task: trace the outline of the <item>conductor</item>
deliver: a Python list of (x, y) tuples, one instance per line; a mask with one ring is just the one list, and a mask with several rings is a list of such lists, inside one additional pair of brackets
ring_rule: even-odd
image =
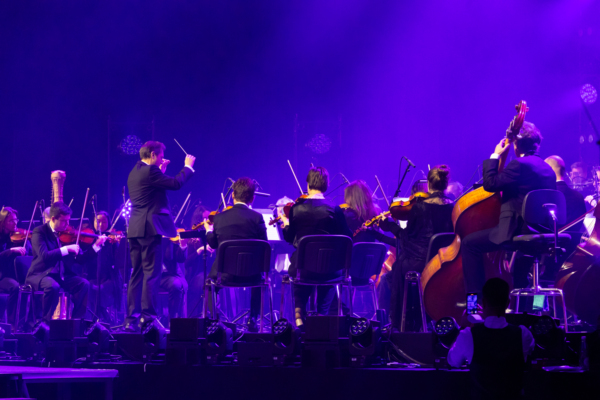
[(174, 177), (165, 175), (166, 168), (170, 161), (164, 158), (165, 144), (155, 141), (148, 141), (140, 148), (140, 159), (130, 173), (127, 182), (132, 208), (127, 235), (129, 242), (133, 270), (128, 288), (127, 299), (128, 315), (125, 322), (124, 331), (134, 332), (152, 322), (157, 316), (157, 302), (162, 270), (162, 250), (161, 237), (176, 237), (177, 233), (171, 213), (166, 190), (178, 190), (193, 176), (195, 157), (186, 155), (184, 168)]

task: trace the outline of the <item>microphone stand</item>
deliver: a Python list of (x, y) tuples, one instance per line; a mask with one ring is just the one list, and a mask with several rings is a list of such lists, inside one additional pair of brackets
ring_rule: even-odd
[[(392, 200), (398, 196), (400, 192), (400, 190), (408, 172), (410, 171), (411, 165), (409, 162), (402, 177), (392, 198)], [(383, 192), (383, 188), (381, 188), (382, 190), (382, 194)]]

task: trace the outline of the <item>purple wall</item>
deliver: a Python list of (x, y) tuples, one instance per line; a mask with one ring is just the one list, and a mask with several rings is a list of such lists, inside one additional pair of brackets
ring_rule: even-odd
[[(0, 166), (4, 180), (0, 203), (18, 208), (26, 220), (36, 199), (50, 197), (50, 170), (66, 170), (65, 198), (75, 197), (74, 212), (79, 215), (86, 187), (98, 194), (101, 207), (117, 207), (129, 171), (138, 157), (121, 155), (116, 145), (124, 135), (134, 133), (144, 140), (151, 138), (150, 121), (155, 120), (155, 138), (167, 144), (166, 157), (172, 160), (167, 173), (175, 174), (183, 164), (183, 154), (173, 142), (173, 136), (196, 157), (197, 174), (186, 189), (171, 196), (172, 205), (180, 204), (190, 190), (210, 208), (215, 207), (225, 178), (249, 175), (275, 197), (257, 200), (257, 207), (264, 207), (282, 195), (297, 196), (297, 190), (285, 160), (295, 158), (293, 135), (295, 113), (301, 121), (323, 121), (319, 124), (302, 123), (298, 143), (297, 171), (303, 183), (310, 160), (329, 168), (332, 176), (341, 171), (350, 179), (364, 178), (374, 189), (374, 174), (378, 174), (390, 195), (396, 187), (399, 157), (404, 154), (426, 173), (428, 164), (448, 163), (456, 179), (465, 183), (502, 137), (519, 100), (526, 99), (532, 109), (527, 119), (537, 124), (544, 136), (541, 155), (560, 154), (569, 164), (582, 158), (591, 163), (599, 159), (596, 144), (579, 145), (580, 132), (587, 138), (592, 131), (582, 112), (577, 90), (588, 80), (598, 87), (600, 43), (600, 2), (589, 0), (484, 2), (480, 1), (237, 1), (189, 1), (1, 2), (0, 7), (0, 131), (2, 147)], [(324, 133), (332, 139), (331, 153), (311, 157), (304, 142), (316, 133)], [(600, 126), (600, 103), (590, 105), (590, 112)], [(117, 124), (107, 138), (107, 117)], [(341, 144), (336, 124), (341, 117)]]

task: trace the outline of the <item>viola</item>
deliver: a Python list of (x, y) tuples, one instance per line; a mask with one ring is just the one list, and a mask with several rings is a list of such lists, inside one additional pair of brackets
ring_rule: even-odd
[(18, 229), (10, 235), (11, 242), (15, 244), (23, 244), (25, 243), (25, 239), (31, 239), (32, 233), (32, 231), (28, 231), (24, 229), (20, 228), (16, 228)]
[[(296, 202), (290, 202), (284, 205), (283, 208), (283, 214), (287, 217), (285, 218), (289, 218), (289, 214), (291, 209), (294, 205), (299, 203), (308, 198), (308, 195), (303, 194), (294, 201)], [(281, 215), (271, 220), (267, 223), (271, 226), (276, 224), (281, 221), (282, 217)]]
[[(456, 201), (452, 213), (452, 219), (455, 236), (450, 246), (442, 248), (426, 265), (421, 275), (421, 284), (423, 288), (423, 301), (426, 312), (434, 321), (447, 316), (452, 316), (457, 320), (461, 319), (466, 303), (461, 248), (461, 240), (472, 233), (498, 226), (501, 204), (501, 194), (487, 192), (482, 186), (465, 194)], [(511, 284), (512, 278), (504, 260), (504, 251), (501, 250), (485, 254), (484, 263), (486, 279), (493, 277), (500, 277)], [(506, 135), (506, 140), (512, 141), (519, 132), (528, 109), (524, 100), (516, 106), (517, 112)], [(508, 151), (505, 151), (500, 158), (499, 171), (503, 169)]]
[(421, 192), (416, 192), (410, 196), (408, 200), (404, 201), (397, 201), (393, 202), (390, 206), (390, 213), (392, 217), (397, 220), (406, 221), (413, 206), (418, 200), (416, 199), (422, 198), (424, 199), (430, 197), (429, 193)]

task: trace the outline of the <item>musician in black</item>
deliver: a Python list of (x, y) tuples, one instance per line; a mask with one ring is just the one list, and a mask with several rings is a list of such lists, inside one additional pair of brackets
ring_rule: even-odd
[(61, 287), (72, 295), (73, 309), (72, 318), (77, 319), (83, 317), (86, 311), (88, 302), (89, 282), (75, 273), (72, 268), (75, 263), (83, 264), (96, 257), (96, 253), (100, 250), (107, 238), (104, 234), (98, 238), (93, 246), (82, 252), (77, 244), (62, 246), (59, 240), (59, 234), (68, 228), (72, 210), (62, 202), (56, 202), (51, 206), (49, 223), (37, 227), (33, 230), (32, 237), (33, 260), (25, 281), (26, 284), (31, 285), (34, 289), (43, 291), (43, 313), (42, 317), (45, 322), (50, 321), (59, 300), (59, 292)]
[(162, 274), (160, 284), (160, 289), (168, 293), (168, 309), (170, 318), (184, 317), (183, 310), (183, 298), (188, 289), (188, 285), (186, 281), (179, 265), (184, 263), (186, 259), (188, 248), (187, 244), (188, 240), (180, 238), (179, 243), (175, 243), (168, 238), (162, 238), (163, 258)]
[(179, 190), (194, 174), (193, 164), (196, 158), (190, 155), (186, 155), (184, 168), (174, 177), (165, 175), (165, 170), (170, 161), (164, 158), (165, 147), (161, 142), (148, 141), (140, 149), (141, 160), (137, 162), (128, 177), (128, 186), (132, 208), (127, 235), (129, 242), (133, 270), (128, 289), (127, 299), (128, 307), (128, 315), (124, 329), (129, 332), (137, 330), (136, 324), (140, 326), (153, 320), (157, 315), (156, 311), (162, 268), (162, 255), (161, 240), (162, 236), (171, 237), (177, 236), (166, 192), (170, 190)]
[[(415, 197), (413, 206), (409, 212), (406, 228), (402, 229), (398, 224), (391, 219), (385, 219), (380, 224), (381, 229), (393, 233), (399, 240), (401, 252), (392, 268), (390, 316), (393, 327), (399, 328), (401, 323), (404, 294), (405, 277), (407, 273), (413, 271), (421, 273), (427, 264), (427, 253), (431, 237), (437, 233), (453, 232), (453, 228), (451, 216), (454, 203), (445, 195), (450, 176), (450, 169), (445, 165), (440, 165), (431, 169), (427, 174), (428, 197)], [(407, 318), (409, 325), (416, 321), (415, 314), (417, 308), (413, 308)]]
[[(121, 309), (123, 281), (119, 270), (115, 266), (115, 260), (119, 245), (118, 241), (111, 242), (107, 241), (99, 252), (97, 258), (89, 261), (85, 265), (85, 275), (90, 284), (90, 289), (89, 302), (91, 311), (101, 319), (107, 322), (111, 322), (111, 317), (107, 308)], [(108, 235), (109, 225), (109, 214), (105, 211), (98, 211), (96, 215), (94, 226), (96, 233)], [(98, 289), (100, 286), (100, 295), (98, 298)]]
[(524, 198), (531, 190), (546, 189), (556, 190), (556, 176), (553, 170), (537, 153), (542, 140), (541, 132), (535, 125), (529, 122), (524, 122), (512, 146), (517, 157), (508, 163), (503, 170), (499, 172), (500, 156), (510, 149), (512, 143), (507, 139), (503, 139), (496, 147), (494, 152), (489, 159), (483, 162), (483, 188), (489, 192), (502, 192), (502, 201), (499, 224), (493, 228), (475, 232), (462, 239), (461, 250), (466, 293), (480, 293), (485, 281), (485, 276), (483, 254), (490, 252), (500, 250), (503, 243), (511, 240), (516, 235), (529, 231), (521, 215)]
[[(233, 207), (214, 216), (214, 220), (212, 226), (207, 219), (203, 222), (207, 233), (207, 242), (211, 248), (217, 250), (220, 243), (230, 240), (252, 239), (267, 240), (266, 226), (262, 215), (249, 207), (254, 200), (254, 194), (256, 190), (256, 185), (253, 180), (247, 177), (241, 177), (233, 185)], [(251, 289), (251, 301), (250, 318), (248, 323), (250, 330), (255, 330), (260, 311), (261, 289), (257, 287)], [(218, 254), (210, 271), (209, 279), (217, 279)], [(223, 273), (220, 279), (224, 282), (228, 281), (234, 282), (240, 278)], [(244, 277), (244, 281), (260, 280), (261, 275), (254, 277)]]
[[(329, 175), (326, 169), (322, 167), (312, 167), (309, 171), (307, 178), (308, 197), (296, 203), (289, 212), (289, 219), (283, 215), (284, 228), (283, 232), (285, 240), (296, 247), (302, 237), (310, 235), (344, 235), (352, 237), (352, 233), (348, 227), (343, 211), (339, 206), (335, 206), (329, 201), (325, 199), (323, 194), (327, 190), (329, 183)], [(307, 286), (294, 285), (294, 297), (296, 325), (301, 327), (305, 318), (307, 301), (314, 288)], [(317, 312), (321, 315), (327, 315), (336, 291), (333, 286), (317, 286)], [(292, 255), (288, 274), (294, 278), (297, 274), (297, 250)]]
[(31, 246), (29, 240), (27, 244), (27, 248), (23, 247), (24, 243), (16, 244), (11, 241), (11, 234), (17, 230), (18, 218), (18, 211), (10, 207), (3, 207), (0, 211), (0, 293), (9, 294), (7, 306), (7, 310), (9, 321), (13, 321), (15, 312), (19, 285), (15, 271), (15, 259), (19, 256), (31, 255)]
[[(213, 264), (215, 255), (215, 251), (205, 242), (206, 238), (195, 238), (188, 241), (188, 248), (187, 257), (185, 261), (185, 277), (189, 287), (187, 297), (187, 302), (188, 316), (192, 317), (200, 314), (203, 306), (202, 301), (204, 286), (204, 252), (206, 243), (206, 260), (207, 276)], [(199, 224), (209, 217), (210, 212), (203, 205), (199, 205), (194, 211), (191, 221), (193, 227)]]

